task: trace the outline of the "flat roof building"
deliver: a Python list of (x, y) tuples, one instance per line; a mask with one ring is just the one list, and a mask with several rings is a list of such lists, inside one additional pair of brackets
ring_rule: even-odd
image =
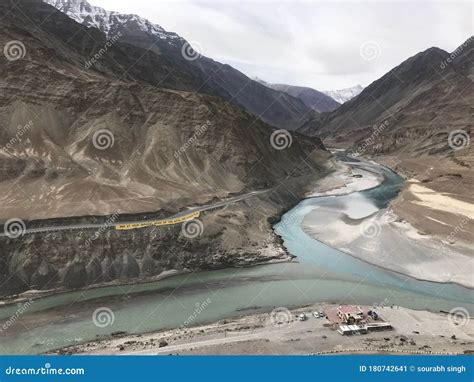
[(364, 318), (363, 314), (363, 310), (358, 306), (348, 305), (344, 306), (339, 306), (337, 309), (337, 314), (340, 319), (345, 323), (349, 324), (353, 324), (357, 322), (360, 322)]
[(337, 331), (342, 335), (343, 335), (366, 334), (368, 331), (366, 326), (364, 325), (340, 325)]

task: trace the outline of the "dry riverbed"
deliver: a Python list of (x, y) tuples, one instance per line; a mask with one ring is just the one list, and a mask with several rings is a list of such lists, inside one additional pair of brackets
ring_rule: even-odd
[[(391, 201), (388, 208), (379, 210), (362, 195), (352, 194), (350, 201), (336, 201), (328, 207), (315, 209), (303, 219), (302, 228), (308, 235), (331, 246), (371, 264), (422, 280), (444, 283), (452, 282), (470, 288), (474, 288), (473, 267), (473, 259), (474, 248), (469, 230), (474, 215), (473, 204), (456, 198), (450, 193), (437, 192), (423, 185), (418, 180), (408, 180), (399, 195)], [(322, 195), (340, 195), (373, 187), (382, 181), (375, 173), (361, 169), (352, 169), (352, 180), (347, 170), (336, 172), (334, 178), (346, 179), (346, 185)], [(442, 226), (443, 230), (433, 229)]]
[[(214, 355), (235, 354), (310, 354), (343, 353), (392, 353), (396, 354), (423, 353), (431, 354), (439, 353), (465, 354), (474, 352), (474, 322), (467, 318), (455, 324), (451, 316), (446, 314), (412, 310), (401, 307), (389, 307), (379, 308), (380, 317), (392, 324), (394, 330), (377, 332), (355, 336), (342, 336), (332, 327), (326, 318), (314, 318), (311, 312), (334, 308), (334, 305), (318, 304), (290, 310), (290, 318), (280, 325), (276, 325), (271, 312), (246, 315), (232, 319), (222, 320), (216, 323), (192, 327), (182, 327), (177, 329), (140, 335), (121, 336), (62, 349), (59, 353), (64, 354), (128, 354), (161, 355), (210, 354)], [(305, 321), (291, 320), (303, 311), (309, 318)]]

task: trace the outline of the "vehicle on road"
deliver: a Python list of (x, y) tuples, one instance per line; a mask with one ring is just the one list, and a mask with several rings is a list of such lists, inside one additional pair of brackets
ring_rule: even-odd
[(297, 318), (300, 321), (304, 321), (308, 318), (307, 317), (305, 313), (302, 313), (298, 315)]
[(379, 316), (377, 312), (374, 310), (369, 310), (367, 313), (372, 319), (377, 320), (378, 320)]

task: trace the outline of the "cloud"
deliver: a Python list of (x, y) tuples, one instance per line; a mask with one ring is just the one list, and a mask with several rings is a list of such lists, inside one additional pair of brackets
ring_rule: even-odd
[[(416, 2), (402, 1), (393, 2), (381, 1), (269, 1), (265, 0), (239, 1), (203, 1), (101, 0), (90, 0), (95, 5), (121, 12), (139, 14), (169, 30), (179, 34), (188, 40), (198, 42), (203, 54), (222, 62), (232, 65), (250, 76), (257, 76), (269, 82), (310, 86), (320, 89), (332, 89), (351, 86), (358, 84), (367, 85), (409, 57), (432, 46), (437, 46), (451, 52), (472, 34), (472, 3), (452, 1), (438, 2), (420, 1)], [(377, 59), (369, 61), (360, 56), (360, 46), (368, 41), (375, 42), (380, 49)]]

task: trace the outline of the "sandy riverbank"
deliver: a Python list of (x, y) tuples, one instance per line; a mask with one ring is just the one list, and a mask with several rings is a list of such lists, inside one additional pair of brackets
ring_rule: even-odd
[[(474, 215), (472, 204), (456, 199), (449, 195), (438, 193), (418, 183), (408, 181), (400, 195), (392, 201), (389, 208), (379, 210), (362, 195), (354, 194), (347, 200), (336, 200), (331, 206), (317, 209), (307, 215), (302, 223), (303, 230), (309, 235), (331, 246), (371, 264), (422, 280), (444, 283), (451, 282), (474, 289), (473, 266), (472, 255), (474, 248), (472, 244), (458, 239), (464, 235), (465, 227)], [(418, 207), (418, 221), (426, 221), (431, 213), (436, 212), (436, 218), (428, 220), (437, 225), (442, 224), (448, 225), (453, 233), (444, 237), (434, 234), (430, 235), (416, 228), (408, 221), (397, 215), (400, 211), (406, 217), (405, 211), (410, 210), (413, 206)], [(367, 184), (378, 181), (374, 174), (369, 174), (370, 179), (354, 178), (349, 186), (353, 189), (366, 189)], [(449, 244), (450, 239), (456, 242), (456, 246)], [(455, 221), (461, 221), (456, 226)]]
[(472, 245), (474, 241), (474, 197), (472, 191), (474, 183), (474, 173), (471, 166), (461, 166), (459, 161), (455, 161), (448, 158), (434, 160), (430, 158), (400, 159), (388, 156), (377, 158), (379, 162), (387, 165), (405, 177), (406, 181), (404, 186), (396, 199), (392, 201), (391, 206), (396, 214), (409, 222), (420, 232), (431, 235), (441, 241), (447, 241), (452, 246)]
[[(306, 354), (333, 353), (393, 353), (397, 354), (418, 353), (445, 353), (462, 354), (474, 351), (474, 322), (468, 318), (456, 325), (447, 314), (412, 310), (401, 307), (380, 307), (379, 312), (382, 318), (392, 324), (394, 330), (375, 332), (359, 336), (342, 336), (332, 328), (326, 318), (315, 319), (310, 313), (336, 307), (334, 305), (318, 304), (290, 310), (284, 314), (285, 320), (282, 325), (276, 325), (271, 313), (250, 314), (233, 319), (222, 320), (216, 323), (140, 335), (125, 336), (71, 347), (61, 350), (61, 354), (142, 354), (149, 355), (160, 354), (164, 355), (171, 354)], [(309, 318), (305, 321), (293, 320), (300, 312), (305, 312)]]
[(315, 188), (314, 191), (310, 192), (305, 195), (306, 198), (312, 197), (329, 196), (337, 196), (349, 194), (355, 192), (373, 188), (382, 183), (383, 177), (375, 172), (360, 168), (355, 167), (341, 162), (337, 162), (335, 171), (329, 176), (324, 177), (320, 179), (314, 184)]

